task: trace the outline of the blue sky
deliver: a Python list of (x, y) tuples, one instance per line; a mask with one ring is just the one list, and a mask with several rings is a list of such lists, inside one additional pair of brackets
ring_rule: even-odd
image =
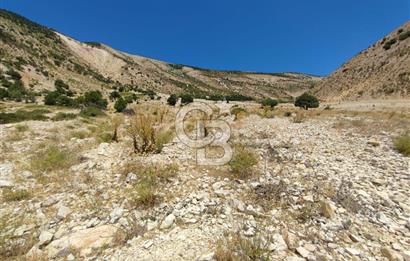
[(268, 0), (208, 0), (204, 1), (184, 0), (159, 0), (141, 1), (121, 0), (113, 1), (103, 0), (95, 1), (75, 0), (65, 1), (37, 0), (33, 1), (21, 0), (0, 0), (0, 7), (13, 11), (79, 40), (101, 42), (123, 51), (170, 62), (215, 69), (275, 72), (290, 71), (303, 72), (321, 75), (327, 75), (349, 59), (410, 19), (410, 0), (311, 0), (284, 0), (280, 1)]

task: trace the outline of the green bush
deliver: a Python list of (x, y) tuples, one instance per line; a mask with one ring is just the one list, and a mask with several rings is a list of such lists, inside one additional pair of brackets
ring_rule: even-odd
[(278, 101), (273, 99), (267, 98), (269, 99), (265, 99), (261, 101), (262, 106), (266, 107), (270, 107), (273, 108), (278, 105)]
[(12, 70), (8, 71), (7, 73), (13, 80), (17, 81), (21, 80), (22, 76), (16, 71)]
[(70, 113), (58, 112), (55, 116), (51, 118), (54, 121), (59, 121), (75, 119), (77, 116), (76, 114), (72, 113)]
[(114, 90), (114, 91), (110, 93), (110, 100), (114, 101), (115, 100), (121, 97), (120, 93), (118, 91)]
[(72, 107), (76, 106), (76, 104), (75, 100), (71, 98), (64, 95), (59, 95), (61, 96), (57, 97), (56, 104), (60, 106), (63, 106)]
[(167, 100), (167, 103), (172, 106), (175, 106), (178, 100), (178, 99), (177, 95), (173, 94), (171, 94)]
[(253, 100), (253, 98), (239, 94), (233, 94), (229, 95), (225, 96), (225, 97), (228, 102), (231, 101), (249, 101)]
[(408, 133), (394, 139), (394, 143), (395, 149), (401, 153), (406, 156), (410, 156), (410, 133)]
[(408, 38), (409, 36), (410, 38), (410, 31), (406, 31), (406, 32), (401, 33), (398, 38), (401, 42), (402, 41)]
[(8, 87), (8, 95), (11, 100), (14, 100), (20, 103), (27, 93), (27, 91), (24, 86), (23, 82), (20, 80), (16, 80), (15, 83), (11, 84), (12, 85)]
[(393, 44), (394, 44), (398, 41), (394, 38), (390, 40), (385, 43), (383, 47), (384, 49), (385, 50), (389, 50)]
[(318, 99), (314, 96), (308, 93), (305, 93), (300, 96), (296, 98), (294, 106), (303, 108), (307, 110), (309, 108), (315, 108), (319, 107), (319, 103)]
[(188, 104), (193, 102), (193, 96), (189, 94), (182, 94), (181, 97), (181, 103), (184, 104)]
[(82, 100), (84, 105), (88, 107), (96, 107), (102, 109), (106, 109), (108, 103), (106, 99), (104, 99), (100, 91), (90, 91), (85, 93), (83, 98)]
[(99, 108), (95, 107), (86, 107), (80, 111), (80, 115), (83, 117), (92, 117), (103, 116), (105, 115), (103, 111)]
[(51, 92), (47, 94), (44, 99), (44, 103), (47, 105), (56, 105), (57, 103), (57, 98), (59, 97), (59, 93), (55, 92)]
[(59, 79), (55, 81), (55, 88), (57, 93), (64, 95), (70, 96), (70, 97), (74, 95), (72, 91), (69, 90), (69, 86), (63, 81)]
[(213, 95), (209, 96), (209, 100), (216, 101), (222, 101), (226, 98), (222, 95), (214, 94), (216, 95)]
[(38, 110), (29, 111), (23, 110), (19, 110), (13, 113), (0, 113), (0, 124), (14, 123), (19, 122), (31, 120), (46, 120), (49, 118), (43, 114), (50, 113), (50, 111), (41, 109), (36, 109)]
[(127, 102), (121, 97), (119, 98), (118, 98), (114, 105), (114, 107), (117, 112), (122, 112), (125, 108), (126, 110), (127, 104)]
[(0, 88), (0, 100), (4, 100), (3, 99), (9, 98), (9, 94), (7, 90), (2, 88)]

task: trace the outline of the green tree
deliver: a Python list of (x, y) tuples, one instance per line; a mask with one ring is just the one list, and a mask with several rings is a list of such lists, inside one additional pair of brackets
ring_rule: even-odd
[(295, 102), (295, 106), (303, 108), (306, 110), (309, 108), (315, 108), (319, 107), (319, 103), (318, 99), (314, 96), (308, 93), (305, 93), (300, 96), (296, 98)]
[(278, 105), (278, 101), (273, 99), (268, 98), (261, 101), (262, 106), (266, 107), (270, 107), (273, 108)]

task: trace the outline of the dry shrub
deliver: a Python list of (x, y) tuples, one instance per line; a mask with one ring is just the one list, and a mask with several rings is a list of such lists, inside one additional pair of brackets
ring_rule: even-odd
[(293, 118), (293, 122), (296, 123), (302, 123), (306, 120), (306, 116), (305, 112), (299, 111), (297, 111), (295, 116)]
[(406, 156), (410, 156), (410, 132), (397, 137), (394, 141), (394, 146), (396, 150)]
[(121, 115), (113, 115), (115, 116), (111, 117), (111, 125), (113, 130), (113, 134), (111, 140), (117, 142), (118, 142), (118, 130), (120, 126), (124, 121), (124, 117)]
[(156, 147), (156, 131), (154, 127), (155, 123), (155, 119), (151, 115), (141, 114), (137, 114), (130, 119), (130, 125), (128, 128), (128, 133), (132, 139), (133, 143), (133, 148), (135, 153), (146, 153), (155, 151)]
[(165, 144), (171, 141), (174, 136), (174, 126), (168, 121), (174, 117), (169, 117), (169, 109), (163, 106), (157, 106), (153, 108), (140, 106), (135, 109), (135, 111), (143, 111), (143, 113), (136, 113), (130, 120), (130, 124), (127, 128), (127, 134), (131, 137), (133, 144), (134, 153), (145, 153), (160, 152)]
[(253, 200), (259, 205), (260, 205), (267, 209), (271, 208), (273, 204), (273, 206), (284, 207), (288, 207), (291, 203), (290, 193), (288, 191), (288, 185), (284, 183), (281, 179), (279, 183), (262, 184), (254, 188)]

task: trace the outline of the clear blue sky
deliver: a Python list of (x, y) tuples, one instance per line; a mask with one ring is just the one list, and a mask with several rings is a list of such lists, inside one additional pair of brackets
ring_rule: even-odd
[(359, 52), (410, 19), (410, 0), (284, 0), (280, 1), (268, 0), (202, 0), (158, 0), (142, 1), (120, 0), (115, 1), (71, 0), (67, 1), (47, 0), (0, 0), (0, 7), (13, 11), (79, 40), (101, 42), (124, 51), (170, 62), (209, 68), (220, 69), (274, 72), (293, 71), (324, 75), (328, 74)]

